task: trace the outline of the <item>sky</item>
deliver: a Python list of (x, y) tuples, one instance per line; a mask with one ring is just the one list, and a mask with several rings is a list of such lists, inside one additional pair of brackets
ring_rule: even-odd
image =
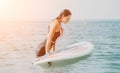
[(119, 20), (120, 18), (120, 0), (0, 0), (0, 21), (7, 21), (5, 20), (14, 21), (32, 21), (49, 20), (51, 20), (57, 17), (63, 9), (69, 9), (72, 13), (72, 20), (92, 20), (96, 19), (97, 20), (105, 19), (110, 20), (114, 19), (115, 20)]

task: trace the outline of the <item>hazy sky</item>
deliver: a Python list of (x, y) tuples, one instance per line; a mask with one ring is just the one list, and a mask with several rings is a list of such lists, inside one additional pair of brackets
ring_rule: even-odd
[(120, 19), (120, 0), (0, 0), (0, 20), (31, 20), (35, 21), (44, 20), (50, 20), (58, 16), (61, 11), (66, 8), (70, 10), (71, 10), (72, 14), (72, 20), (77, 20), (94, 19)]

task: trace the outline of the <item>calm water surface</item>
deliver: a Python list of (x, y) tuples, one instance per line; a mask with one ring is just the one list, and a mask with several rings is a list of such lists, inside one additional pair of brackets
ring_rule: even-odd
[(64, 36), (57, 41), (57, 45), (56, 48), (57, 50), (62, 49), (63, 49), (67, 46), (74, 43), (84, 41), (88, 41), (94, 44), (94, 50), (91, 56), (83, 60), (71, 65), (65, 67), (57, 68), (52, 68), (48, 70), (45, 70), (37, 66), (33, 66), (31, 62), (34, 59), (35, 51), (38, 46), (46, 37), (47, 31), (48, 31), (47, 28), (49, 22), (22, 22), (0, 23), (0, 68), (0, 73), (46, 73), (44, 72), (53, 73), (93, 73), (120, 73), (120, 21), (97, 21), (95, 22), (70, 22), (66, 25), (63, 25), (64, 31)]

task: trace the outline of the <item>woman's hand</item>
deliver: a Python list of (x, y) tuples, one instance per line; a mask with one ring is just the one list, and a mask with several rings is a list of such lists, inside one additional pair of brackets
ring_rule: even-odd
[(60, 37), (63, 36), (64, 29), (62, 27), (60, 30)]

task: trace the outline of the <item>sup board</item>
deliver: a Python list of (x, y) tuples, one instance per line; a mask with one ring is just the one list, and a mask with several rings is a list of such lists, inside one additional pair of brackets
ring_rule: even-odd
[(68, 60), (68, 61), (72, 60), (76, 58), (80, 58), (91, 53), (93, 51), (94, 45), (92, 43), (88, 42), (79, 42), (74, 44), (73, 44), (69, 46), (64, 49), (62, 49), (62, 50), (52, 54), (50, 56), (46, 56), (46, 55), (42, 57), (35, 59), (33, 63), (35, 65), (39, 65), (40, 66), (44, 65), (48, 65), (48, 62), (54, 63), (57, 62), (64, 62), (64, 60)]

